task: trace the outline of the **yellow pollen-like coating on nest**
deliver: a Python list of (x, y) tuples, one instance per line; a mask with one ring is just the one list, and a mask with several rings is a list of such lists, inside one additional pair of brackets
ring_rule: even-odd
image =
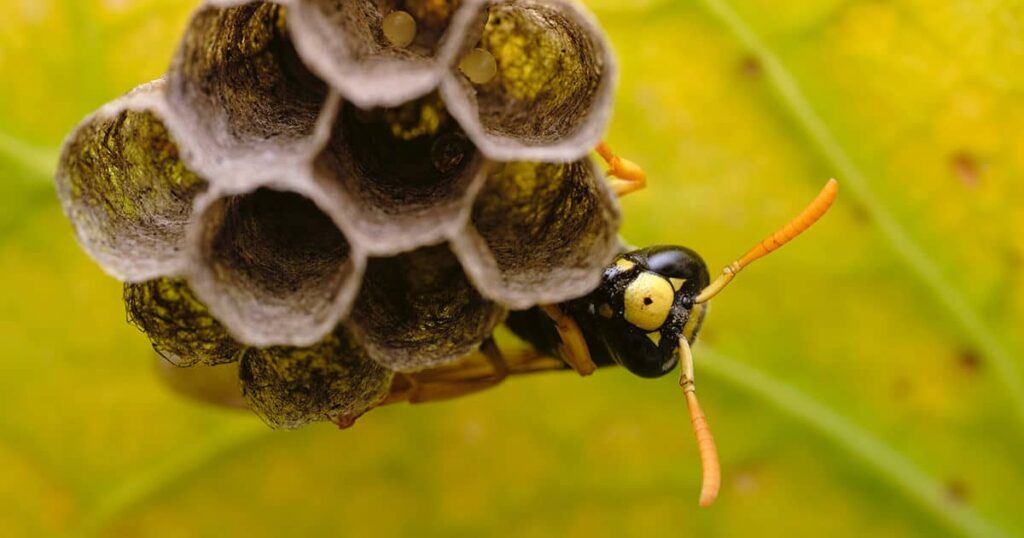
[(462, 58), (459, 64), (460, 70), (475, 84), (482, 85), (488, 83), (494, 79), (497, 74), (497, 64), (493, 55), (484, 49), (478, 48), (474, 48)]
[(408, 13), (404, 11), (395, 11), (385, 16), (382, 22), (382, 30), (386, 38), (391, 45), (397, 48), (404, 48), (411, 44), (416, 36), (417, 28), (415, 19)]
[(627, 271), (635, 267), (635, 263), (629, 260), (623, 258), (616, 261), (615, 266), (621, 271)]
[(664, 323), (671, 309), (674, 299), (674, 290), (668, 281), (661, 277), (649, 272), (641, 272), (626, 288), (624, 298), (625, 311), (624, 316), (629, 323), (645, 331), (654, 331), (659, 329)]

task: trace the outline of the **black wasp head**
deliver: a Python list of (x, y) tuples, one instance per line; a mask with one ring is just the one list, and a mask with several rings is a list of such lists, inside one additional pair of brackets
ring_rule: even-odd
[(652, 246), (623, 254), (605, 269), (600, 287), (573, 305), (574, 314), (581, 324), (603, 344), (602, 349), (590, 349), (593, 354), (603, 355), (641, 377), (659, 377), (671, 371), (678, 362), (680, 339), (684, 337), (691, 343), (695, 340), (706, 313), (707, 303), (696, 305), (695, 298), (711, 282), (706, 265), (696, 252), (680, 246)]

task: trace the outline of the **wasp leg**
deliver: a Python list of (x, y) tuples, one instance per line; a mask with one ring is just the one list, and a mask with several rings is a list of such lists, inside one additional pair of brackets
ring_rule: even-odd
[(390, 388), (389, 393), (385, 395), (376, 407), (410, 400), (419, 390), (420, 383), (414, 376), (414, 374), (396, 373)]
[(509, 368), (503, 355), (497, 345), (493, 337), (484, 341), (481, 345), (480, 350), (494, 370), (494, 374), (498, 379), (498, 381), (504, 380), (509, 374)]
[(360, 416), (377, 407), (403, 402), (420, 403), (450, 399), (480, 391), (495, 386), (510, 375), (520, 375), (568, 369), (564, 361), (555, 358), (542, 355), (532, 350), (522, 350), (505, 359), (493, 342), (485, 343), (479, 353), (470, 356), (456, 364), (443, 366), (422, 372), (396, 374), (389, 391), (376, 405), (358, 414), (344, 414), (327, 418), (343, 429), (351, 427)]
[(544, 356), (534, 351), (523, 351), (508, 358), (504, 357), (493, 344), (484, 343), (480, 352), (465, 359), (458, 364), (396, 377), (391, 393), (381, 405), (405, 401), (416, 403), (445, 400), (481, 391), (499, 384), (510, 375), (519, 375), (566, 369), (565, 363), (557, 358)]
[(481, 345), (480, 353), (470, 356), (456, 365), (440, 367), (416, 373), (396, 375), (389, 393), (379, 405), (385, 405), (405, 401), (413, 404), (450, 399), (484, 390), (500, 383), (509, 375), (509, 368), (493, 339), (489, 339)]
[(562, 341), (559, 351), (563, 359), (581, 376), (590, 376), (597, 368), (591, 356), (587, 343), (579, 326), (573, 318), (565, 314), (558, 305), (542, 305), (541, 308), (555, 324), (556, 329)]
[[(421, 377), (413, 377), (414, 389), (407, 399), (412, 404), (443, 400), (455, 398), (487, 389), (499, 384), (509, 375), (509, 368), (492, 337), (481, 345), (480, 352), (490, 370), (472, 377), (460, 372), (462, 369), (450, 370), (429, 371), (421, 373)], [(479, 362), (479, 356), (474, 358)]]
[(603, 141), (596, 148), (597, 152), (608, 165), (609, 185), (617, 196), (621, 197), (645, 188), (647, 179), (646, 172), (634, 162), (622, 158), (615, 154), (607, 143)]
[[(454, 365), (445, 366), (414, 374), (419, 381), (433, 381), (442, 380), (448, 382), (456, 382), (470, 380), (475, 380), (494, 375), (495, 369), (484, 355), (480, 353), (469, 357)], [(543, 355), (534, 350), (518, 350), (510, 354), (506, 354), (503, 361), (508, 370), (508, 375), (512, 376), (546, 372), (558, 370), (568, 370), (569, 366), (563, 361), (557, 358)]]

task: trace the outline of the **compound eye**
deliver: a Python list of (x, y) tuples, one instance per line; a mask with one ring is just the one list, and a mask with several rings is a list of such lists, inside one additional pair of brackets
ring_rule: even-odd
[(674, 301), (674, 289), (668, 281), (661, 277), (649, 272), (642, 272), (625, 288), (624, 301), (624, 318), (631, 324), (647, 332), (655, 331), (661, 328), (668, 316)]

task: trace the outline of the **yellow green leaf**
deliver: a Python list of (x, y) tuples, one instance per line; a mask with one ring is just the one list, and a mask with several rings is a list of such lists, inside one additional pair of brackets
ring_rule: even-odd
[(563, 373), (515, 380), (482, 394), (445, 403), (377, 409), (344, 432), (324, 424), (293, 432), (270, 431), (255, 416), (192, 403), (161, 383), (149, 344), (125, 320), (119, 284), (104, 276), (76, 245), (48, 178), (61, 138), (90, 110), (164, 71), (193, 3), (174, 0), (14, 2), (0, 19), (0, 319), (0, 536), (309, 536), (815, 536), (1019, 535), (1023, 533), (1024, 454), (1024, 233), (1024, 9), (1015, 1), (850, 0), (590, 1), (616, 48), (622, 71), (610, 141), (617, 152), (648, 169), (649, 187), (624, 199), (625, 237), (633, 244), (679, 243), (699, 250), (713, 269), (723, 266), (800, 209), (831, 176), (840, 180), (840, 198), (832, 212), (802, 238), (746, 271), (717, 299), (696, 347), (697, 386), (721, 451), (724, 479), (720, 500), (710, 509), (697, 508), (700, 467), (676, 380), (649, 381), (610, 369), (585, 380)]

